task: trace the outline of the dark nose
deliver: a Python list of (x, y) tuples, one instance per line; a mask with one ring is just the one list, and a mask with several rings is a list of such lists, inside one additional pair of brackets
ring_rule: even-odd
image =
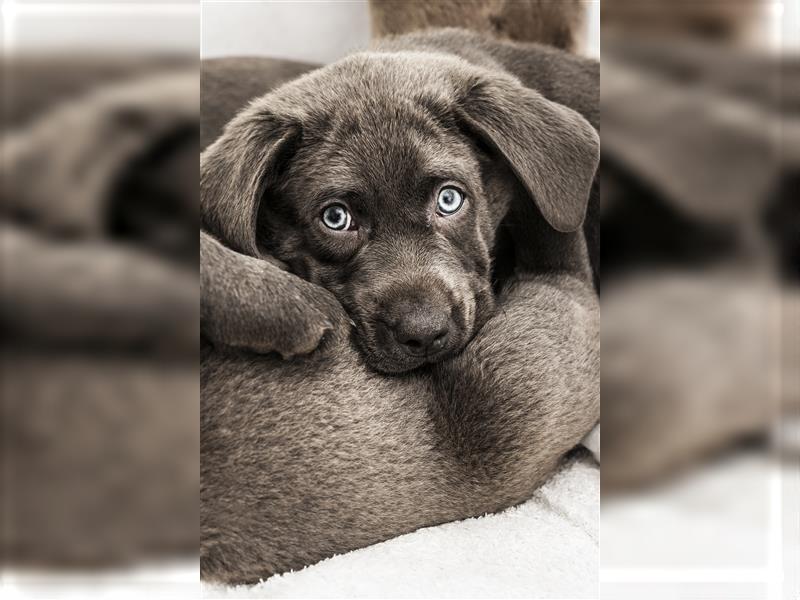
[(435, 353), (444, 348), (447, 343), (450, 331), (450, 319), (449, 314), (442, 310), (423, 305), (416, 305), (410, 307), (402, 313), (393, 328), (394, 336), (405, 352), (413, 356), (421, 356)]

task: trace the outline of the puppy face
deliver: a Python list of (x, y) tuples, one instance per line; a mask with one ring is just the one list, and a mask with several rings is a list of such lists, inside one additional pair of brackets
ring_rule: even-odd
[[(279, 258), (296, 274), (323, 286), (336, 295), (353, 320), (356, 340), (372, 368), (386, 373), (402, 373), (461, 351), (492, 312), (491, 252), (496, 228), (506, 213), (514, 189), (535, 200), (546, 220), (556, 229), (571, 232), (580, 226), (597, 159), (596, 134), (578, 114), (548, 102), (510, 77), (500, 78), (452, 56), (400, 52), (358, 54), (308, 75), (255, 102), (226, 128), (225, 134), (206, 151), (201, 162), (201, 194), (205, 225), (240, 251)], [(497, 185), (497, 172), (506, 172), (515, 185)]]
[(420, 98), (372, 97), (372, 102), (355, 107), (345, 105), (325, 117), (325, 127), (308, 131), (288, 163), (278, 185), (273, 188), (271, 200), (262, 204), (259, 238), (267, 252), (288, 264), (295, 273), (334, 292), (355, 323), (356, 338), (371, 366), (385, 372), (403, 372), (448, 356), (461, 349), (493, 311), (490, 250), (505, 198), (488, 198), (484, 189), (481, 161), (472, 141), (450, 124), (442, 122)]

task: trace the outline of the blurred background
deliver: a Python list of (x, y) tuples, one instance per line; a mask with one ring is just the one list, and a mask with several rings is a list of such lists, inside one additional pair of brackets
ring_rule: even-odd
[(800, 26), (797, 2), (603, 0), (601, 90), (602, 136), (602, 446), (601, 591), (608, 598), (797, 598), (800, 560), (800, 166)]
[[(305, 62), (326, 64), (340, 58), (351, 51), (367, 47), (373, 35), (369, 0), (355, 0), (287, 2), (256, 1), (246, 3), (222, 0), (203, 0), (202, 58), (228, 56), (265, 56)], [(596, 0), (582, 1), (585, 17), (579, 26), (577, 51), (599, 58), (600, 46), (600, 2)], [(237, 35), (232, 36), (230, 31), (236, 31)], [(429, 5), (436, 6), (435, 0)]]
[(0, 549), (3, 597), (85, 597), (87, 593), (120, 596), (197, 596), (198, 589), (199, 434), (197, 220), (199, 125), (199, 7), (196, 2), (83, 1), (79, 3), (3, 0), (0, 126), (0, 288), (2, 461)]
[[(800, 7), (797, 0), (606, 0), (588, 3), (574, 51), (599, 56), (602, 37), (602, 133), (603, 505), (601, 529), (601, 591), (606, 598), (795, 598), (800, 596), (800, 302)], [(3, 596), (54, 596), (100, 585), (107, 593), (194, 596), (197, 592), (198, 413), (197, 348), (197, 182), (200, 10), (197, 2), (85, 0), (81, 3), (3, 0), (0, 87), (0, 299), (3, 480), (0, 488)], [(206, 57), (253, 54), (324, 64), (368, 42), (372, 26), (366, 2), (203, 2), (202, 55)]]

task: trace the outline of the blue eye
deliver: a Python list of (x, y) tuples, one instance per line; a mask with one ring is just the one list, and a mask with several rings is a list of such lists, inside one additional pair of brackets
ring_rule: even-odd
[(330, 229), (338, 231), (344, 231), (352, 228), (353, 223), (352, 218), (347, 208), (341, 204), (336, 203), (331, 205), (324, 209), (321, 218), (324, 225)]
[(464, 196), (462, 192), (456, 188), (452, 187), (444, 187), (439, 192), (437, 200), (437, 210), (440, 215), (445, 216), (449, 216), (459, 211), (464, 202)]

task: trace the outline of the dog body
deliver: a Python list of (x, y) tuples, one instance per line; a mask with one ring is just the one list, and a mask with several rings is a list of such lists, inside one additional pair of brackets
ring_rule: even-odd
[[(201, 179), (203, 222), (208, 233), (201, 236), (203, 332), (207, 339), (201, 364), (202, 412), (201, 567), (204, 579), (249, 582), (425, 526), (496, 510), (525, 500), (599, 418), (598, 311), (582, 224), (597, 162), (597, 124), (597, 64), (543, 48), (491, 42), (463, 31), (451, 30), (390, 40), (375, 51), (353, 56), (306, 76), (249, 105), (203, 155)], [(437, 310), (451, 319), (443, 351), (418, 354), (403, 347), (397, 331), (381, 334), (381, 316), (395, 312), (423, 329)], [(453, 183), (467, 195), (463, 209), (446, 219), (436, 208), (442, 186)], [(347, 209), (348, 218), (363, 225), (330, 233), (322, 229), (330, 197)], [(513, 278), (497, 281), (498, 227), (510, 237)], [(517, 64), (519, 80), (506, 67)]]
[(426, 526), (496, 511), (527, 499), (599, 417), (599, 315), (593, 290), (567, 276), (560, 278), (538, 278), (519, 283), (500, 304), (504, 310), (493, 317), (460, 355), (424, 370), (387, 378), (366, 367), (359, 351), (344, 336), (306, 359), (287, 362), (275, 356), (208, 350), (201, 363), (202, 412), (201, 421), (201, 566), (204, 579), (234, 583), (251, 582)]

